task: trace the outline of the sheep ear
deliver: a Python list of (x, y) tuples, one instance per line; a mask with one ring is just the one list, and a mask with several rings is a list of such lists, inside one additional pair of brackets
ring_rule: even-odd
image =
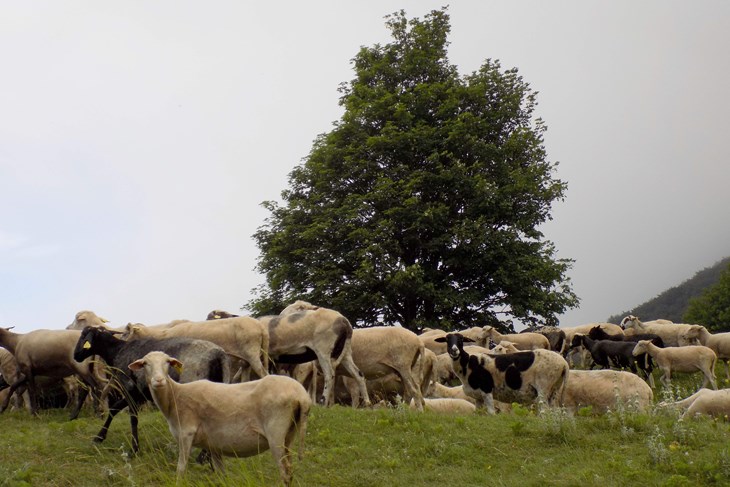
[(133, 362), (128, 365), (128, 368), (133, 371), (137, 371), (143, 368), (144, 366), (144, 359), (140, 359)]
[(444, 336), (440, 337), (437, 338), (433, 340), (436, 342), (441, 343), (445, 343), (447, 342), (447, 338)]
[(172, 366), (180, 375), (182, 372), (183, 364), (178, 360), (174, 358), (170, 358), (168, 362), (170, 366)]

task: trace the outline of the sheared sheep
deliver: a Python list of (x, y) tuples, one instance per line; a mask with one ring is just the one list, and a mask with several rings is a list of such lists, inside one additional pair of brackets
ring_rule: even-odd
[(621, 407), (633, 410), (644, 411), (649, 409), (653, 401), (653, 393), (651, 388), (646, 382), (636, 375), (629, 372), (610, 370), (571, 370), (563, 397), (562, 406), (574, 413), (580, 408), (589, 406), (596, 412), (605, 412)]
[(249, 317), (235, 317), (211, 321), (193, 322), (183, 322), (171, 327), (158, 329), (154, 327), (148, 327), (138, 324), (127, 324), (125, 338), (133, 340), (139, 337), (171, 338), (176, 337), (182, 337), (193, 338), (210, 341), (221, 347), (233, 358), (245, 361), (247, 365), (243, 372), (242, 380), (248, 380), (250, 369), (260, 378), (268, 374), (265, 366), (269, 345), (269, 333), (259, 320)]
[(633, 351), (634, 357), (644, 353), (649, 353), (663, 373), (660, 379), (667, 388), (671, 385), (671, 372), (693, 373), (699, 371), (703, 373), (704, 377), (702, 388), (708, 384), (712, 385), (713, 389), (717, 389), (714, 373), (715, 364), (717, 359), (715, 353), (710, 348), (700, 345), (660, 348), (647, 340), (640, 340), (636, 345)]
[(74, 348), (81, 332), (77, 330), (37, 330), (22, 334), (14, 333), (5, 328), (0, 328), (0, 345), (12, 353), (16, 359), (19, 373), (18, 378), (10, 387), (9, 395), (0, 409), (0, 413), (7, 408), (10, 397), (20, 387), (26, 383), (28, 390), (31, 414), (36, 415), (38, 410), (36, 376), (43, 376), (61, 378), (67, 377), (75, 374), (84, 382), (87, 387), (82, 388), (77, 404), (70, 414), (70, 420), (77, 418), (81, 408), (90, 390), (96, 395), (99, 388), (94, 376), (92, 364), (89, 360), (80, 363), (74, 360), (73, 355)]
[[(455, 398), (425, 398), (424, 409), (431, 412), (443, 414), (471, 414), (476, 411), (476, 407), (473, 403), (463, 399)], [(418, 409), (418, 408), (414, 400), (409, 403), (410, 409)]]
[(442, 353), (435, 356), (433, 360), (433, 382), (444, 384), (447, 384), (457, 379), (457, 377), (453, 370), (451, 358), (448, 353)]
[(294, 440), (299, 436), (299, 456), (302, 456), (308, 416), (312, 402), (301, 384), (289, 377), (272, 375), (251, 382), (235, 384), (218, 384), (204, 380), (181, 384), (170, 377), (169, 369), (183, 367), (183, 363), (163, 352), (151, 352), (129, 365), (129, 369), (136, 371), (144, 370), (146, 381), (155, 403), (166, 418), (170, 431), (178, 442), (179, 454), (177, 470), (178, 478), (183, 477), (192, 447), (197, 446), (210, 451), (213, 468), (223, 469), (222, 455), (244, 457), (256, 455), (269, 448), (285, 485), (290, 486), (292, 479), (291, 450)]
[(109, 374), (114, 385), (112, 392), (114, 399), (109, 407), (109, 412), (102, 428), (93, 440), (97, 442), (104, 441), (111, 423), (116, 415), (126, 407), (129, 407), (133, 451), (138, 452), (139, 446), (137, 427), (139, 406), (150, 399), (144, 376), (137, 374), (127, 375), (128, 365), (151, 351), (165, 351), (186, 359), (187, 366), (181, 371), (175, 371), (175, 377), (184, 382), (202, 379), (208, 379), (220, 382), (228, 382), (230, 378), (230, 359), (222, 348), (208, 341), (182, 337), (161, 339), (153, 338), (139, 338), (129, 342), (116, 337), (118, 333), (100, 328), (88, 327), (81, 331), (74, 348), (73, 356), (76, 361), (83, 361), (94, 355), (100, 356), (109, 366)]
[(674, 407), (684, 411), (680, 418), (692, 418), (702, 414), (715, 417), (726, 418), (730, 415), (730, 389), (713, 390), (702, 388), (699, 391), (683, 400), (669, 403), (660, 403), (659, 407)]
[(97, 315), (93, 311), (83, 310), (76, 313), (74, 321), (66, 327), (66, 329), (73, 330), (82, 330), (84, 327), (89, 326), (107, 327), (108, 320)]
[(564, 358), (558, 353), (542, 349), (502, 355), (477, 354), (471, 355), (464, 350), (463, 343), (471, 340), (457, 333), (450, 333), (439, 339), (447, 343), (448, 352), (452, 359), (452, 367), (464, 386), (464, 392), (475, 399), (478, 407), (486, 406), (487, 411), (491, 414), (495, 413), (494, 399), (509, 403), (513, 402), (530, 403), (541, 397), (550, 407), (559, 403), (568, 377), (569, 367)]
[(545, 336), (548, 340), (550, 344), (550, 350), (560, 353), (563, 349), (564, 344), (566, 337), (565, 331), (559, 328), (560, 327), (539, 325), (540, 326), (530, 326), (519, 332), (522, 333), (527, 333), (531, 332), (535, 333), (539, 333)]
[(493, 348), (489, 351), (493, 354), (498, 354), (515, 353), (520, 351), (513, 342), (506, 340), (502, 340)]
[(635, 316), (629, 315), (622, 319), (621, 325), (624, 329), (625, 335), (632, 335), (646, 333), (655, 334), (662, 338), (665, 347), (676, 347), (684, 345), (681, 341), (681, 336), (690, 330), (691, 325), (687, 324), (665, 323), (651, 322), (643, 323)]
[(730, 332), (718, 333), (710, 333), (704, 326), (698, 325), (690, 325), (689, 330), (679, 338), (681, 342), (691, 343), (697, 341), (702, 345), (709, 347), (714, 351), (718, 359), (723, 361), (725, 365), (726, 375), (730, 381)]
[[(579, 333), (585, 335), (587, 335), (591, 329), (597, 326), (604, 330), (607, 333), (613, 335), (620, 335), (624, 333), (622, 327), (618, 325), (610, 323), (590, 323), (571, 327), (561, 327), (560, 329), (564, 331), (565, 337), (562, 350), (559, 352), (566, 358), (571, 349), (571, 345), (574, 335)], [(581, 362), (583, 366), (586, 366), (587, 352), (581, 357)]]
[(493, 327), (491, 326), (484, 326), (483, 331), (487, 338), (495, 343), (499, 343), (504, 340), (506, 340), (514, 344), (516, 348), (523, 351), (528, 350), (542, 349), (549, 350), (550, 348), (550, 343), (547, 337), (540, 333), (528, 332), (516, 334), (502, 334)]
[(266, 316), (258, 319), (268, 328), (270, 338), (269, 347), (269, 357), (275, 363), (304, 363), (316, 359), (323, 376), (324, 385), (322, 399), (324, 405), (334, 404), (334, 389), (336, 370), (344, 373), (357, 381), (360, 395), (365, 405), (369, 406), (370, 402), (364, 377), (353, 361), (351, 343), (353, 332), (350, 322), (341, 314), (335, 310), (314, 306), (304, 302), (298, 302), (285, 309), (290, 309), (296, 304), (301, 307), (303, 303), (317, 309), (306, 309), (276, 316)]

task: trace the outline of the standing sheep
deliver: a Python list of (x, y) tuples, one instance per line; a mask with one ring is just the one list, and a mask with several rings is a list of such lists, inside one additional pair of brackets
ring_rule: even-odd
[(562, 406), (574, 413), (580, 408), (589, 406), (596, 412), (604, 412), (620, 407), (642, 411), (646, 411), (651, 407), (653, 400), (653, 392), (650, 386), (643, 380), (634, 374), (628, 372), (611, 370), (571, 370), (563, 397)]
[(730, 380), (730, 332), (718, 333), (710, 333), (704, 326), (698, 325), (690, 325), (689, 329), (680, 338), (680, 342), (692, 343), (696, 341), (703, 345), (708, 347), (714, 351), (718, 359), (724, 361), (727, 379)]
[(717, 389), (714, 372), (717, 357), (710, 348), (700, 345), (690, 346), (659, 348), (648, 340), (640, 340), (636, 345), (633, 351), (634, 357), (644, 353), (649, 353), (663, 373), (660, 379), (666, 388), (670, 386), (672, 372), (694, 373), (699, 371), (703, 373), (704, 378), (702, 388), (711, 383), (713, 389)]
[(129, 369), (136, 371), (144, 370), (144, 375), (155, 403), (166, 418), (170, 431), (178, 442), (179, 452), (177, 471), (178, 480), (184, 475), (192, 446), (198, 446), (210, 451), (213, 467), (223, 469), (222, 455), (244, 457), (255, 455), (270, 448), (285, 485), (290, 486), (292, 479), (291, 451), (294, 440), (299, 437), (299, 456), (303, 455), (303, 447), (311, 401), (301, 384), (289, 377), (272, 375), (250, 382), (235, 384), (218, 384), (203, 380), (180, 385), (169, 376), (169, 369), (183, 367), (183, 363), (161, 352), (152, 352), (129, 365)]

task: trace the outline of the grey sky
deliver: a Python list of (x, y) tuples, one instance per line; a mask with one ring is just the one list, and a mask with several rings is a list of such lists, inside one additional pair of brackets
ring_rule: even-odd
[[(383, 17), (403, 7), (409, 17), (421, 16), (444, 3), (411, 0), (400, 2), (192, 2), (5, 2), (0, 17), (0, 270), (0, 326), (16, 325), (19, 331), (65, 327), (79, 309), (91, 309), (120, 325), (133, 320), (152, 324), (178, 318), (202, 319), (213, 307), (236, 311), (264, 279), (253, 271), (258, 253), (251, 236), (267, 215), (259, 203), (280, 196), (290, 170), (309, 153), (313, 139), (340, 117), (338, 85), (354, 77), (349, 62), (361, 46), (390, 41)], [(464, 74), (477, 69), (486, 58), (499, 59), (504, 68), (515, 67), (539, 94), (537, 114), (547, 122), (546, 146), (550, 160), (560, 162), (557, 176), (570, 184), (566, 200), (554, 206), (553, 220), (543, 228), (562, 256), (576, 260), (571, 276), (582, 307), (563, 316), (565, 326), (600, 320), (648, 299), (730, 254), (728, 132), (730, 69), (730, 3), (719, 1), (685, 2), (647, 1), (479, 2), (452, 2), (449, 58)]]

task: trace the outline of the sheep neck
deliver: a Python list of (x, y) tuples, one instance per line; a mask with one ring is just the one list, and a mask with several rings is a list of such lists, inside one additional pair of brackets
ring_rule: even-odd
[(17, 345), (21, 335), (8, 331), (10, 330), (0, 329), (0, 346), (5, 348), (14, 355), (15, 355)]

